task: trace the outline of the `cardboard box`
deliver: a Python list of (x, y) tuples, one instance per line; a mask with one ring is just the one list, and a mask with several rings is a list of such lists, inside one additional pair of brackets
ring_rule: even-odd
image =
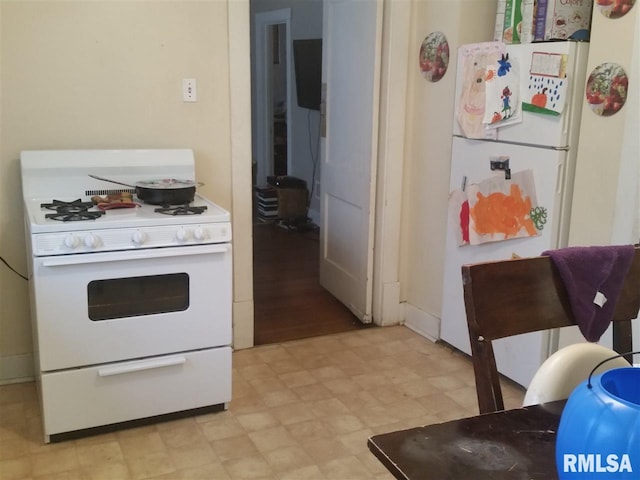
[(306, 218), (308, 209), (307, 206), (309, 192), (306, 188), (302, 189), (296, 188), (278, 188), (278, 217), (285, 220), (290, 220)]
[(499, 22), (499, 17), (503, 18), (502, 30), (501, 37), (497, 31), (498, 27), (496, 26), (496, 32), (493, 36), (500, 36), (500, 40), (507, 44), (531, 43), (533, 40), (535, 0), (506, 0), (498, 3), (496, 20), (496, 24)]
[(534, 41), (544, 41), (545, 37), (546, 17), (547, 14), (548, 0), (537, 0), (536, 2), (534, 16)]
[(503, 37), (504, 25), (505, 18), (506, 4), (507, 0), (498, 0), (497, 5), (495, 25), (494, 32), (493, 41), (502, 41)]
[(518, 26), (522, 21), (520, 6), (522, 0), (507, 0), (505, 10), (502, 41), (507, 44), (516, 44), (520, 43), (520, 38), (518, 32)]
[(567, 2), (563, 0), (547, 0), (545, 31), (544, 40), (564, 40), (571, 39), (575, 40), (588, 41), (590, 37), (591, 18), (593, 5), (593, 0), (576, 0), (571, 2)]

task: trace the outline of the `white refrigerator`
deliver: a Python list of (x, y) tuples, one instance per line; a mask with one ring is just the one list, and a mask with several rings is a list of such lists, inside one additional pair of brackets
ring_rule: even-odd
[[(532, 172), (537, 203), (546, 209), (546, 223), (537, 235), (476, 244), (460, 245), (460, 220), (456, 203), (450, 203), (444, 267), (443, 304), (441, 323), (441, 339), (468, 354), (470, 350), (461, 276), (461, 265), (471, 263), (507, 259), (515, 255), (522, 257), (539, 256), (544, 250), (566, 246), (575, 167), (579, 124), (584, 95), (588, 43), (566, 42), (548, 42), (506, 46), (509, 60), (517, 62), (520, 72), (520, 99), (524, 99), (532, 86), (532, 58), (549, 55), (552, 60), (562, 58), (565, 83), (563, 87), (564, 105), (560, 114), (553, 115), (527, 111), (521, 112), (520, 122), (490, 130), (494, 138), (471, 139), (466, 136), (459, 120), (454, 116), (450, 181), (450, 192), (470, 190), (470, 186), (494, 178), (505, 178), (506, 172), (500, 162), (508, 158), (508, 167), (512, 175), (525, 171)], [(581, 340), (576, 330), (567, 334), (571, 340), (559, 340), (559, 332), (547, 333), (537, 332), (493, 341), (498, 371), (526, 388), (539, 366), (558, 346), (558, 342), (567, 343)], [(459, 50), (454, 111), (459, 112), (465, 88), (469, 88), (469, 79), (465, 78), (462, 55)], [(491, 169), (492, 159), (496, 170)]]

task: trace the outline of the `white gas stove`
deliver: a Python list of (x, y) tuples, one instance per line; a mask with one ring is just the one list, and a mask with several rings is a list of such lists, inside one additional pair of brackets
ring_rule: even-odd
[[(229, 242), (231, 237), (229, 214), (220, 207), (197, 194), (188, 208), (195, 209), (198, 213), (171, 214), (171, 211), (183, 211), (185, 206), (168, 206), (150, 205), (136, 200), (133, 207), (100, 210), (89, 201), (83, 201), (79, 198), (58, 197), (53, 204), (51, 199), (44, 200), (35, 198), (26, 199), (27, 220), (31, 235), (33, 254), (37, 256), (75, 254), (80, 253), (208, 244)], [(77, 213), (79, 207), (82, 211)]]
[[(117, 194), (131, 190), (88, 176), (98, 174), (124, 182), (133, 183), (151, 178), (176, 178), (169, 175), (192, 180), (195, 175), (193, 153), (189, 150), (137, 150), (79, 151), (29, 151), (21, 153), (21, 161), (27, 225), (30, 233), (44, 239), (40, 241), (49, 246), (44, 252), (34, 249), (34, 255), (52, 255), (127, 249), (229, 242), (231, 237), (229, 212), (197, 194), (189, 206), (149, 204), (133, 197), (132, 208), (113, 208), (101, 210), (91, 201), (91, 197)], [(169, 231), (175, 232), (172, 241), (156, 240), (153, 233), (157, 231), (165, 238)], [(101, 239), (97, 232), (108, 233), (108, 238)], [(65, 239), (62, 244), (52, 245), (61, 238)], [(62, 212), (55, 216), (57, 206)], [(96, 232), (92, 239), (87, 233)], [(210, 229), (214, 224), (222, 228)]]
[[(148, 204), (129, 193), (136, 192), (89, 176), (94, 175), (133, 185), (153, 179), (195, 180), (194, 158), (190, 149), (169, 150), (93, 150), (25, 151), (20, 156), (28, 248), (32, 320), (37, 376), (41, 400), (45, 442), (72, 437), (97, 427), (118, 426), (123, 422), (220, 406), (225, 407), (231, 397), (231, 228), (229, 212), (195, 192), (190, 203), (175, 205)], [(108, 202), (121, 194), (126, 201)]]

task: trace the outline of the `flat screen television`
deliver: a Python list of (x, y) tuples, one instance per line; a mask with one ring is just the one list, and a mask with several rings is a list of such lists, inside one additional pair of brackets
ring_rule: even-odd
[(297, 98), (298, 105), (303, 108), (315, 110), (320, 110), (321, 96), (322, 54), (322, 39), (299, 39), (293, 41), (294, 66)]

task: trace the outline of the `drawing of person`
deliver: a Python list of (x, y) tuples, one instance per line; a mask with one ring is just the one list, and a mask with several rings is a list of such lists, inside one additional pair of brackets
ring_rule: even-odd
[(504, 115), (505, 119), (511, 117), (511, 111), (510, 98), (512, 93), (508, 86), (505, 86), (502, 91), (501, 100), (502, 98), (502, 109), (501, 111)]

